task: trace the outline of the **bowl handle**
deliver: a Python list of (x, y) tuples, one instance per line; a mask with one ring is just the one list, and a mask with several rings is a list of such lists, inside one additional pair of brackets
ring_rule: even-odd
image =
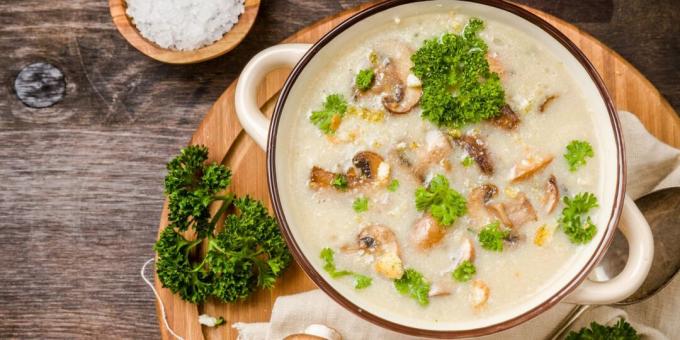
[(607, 304), (621, 301), (634, 293), (643, 283), (650, 269), (653, 260), (654, 246), (652, 232), (645, 218), (632, 200), (626, 195), (621, 220), (618, 226), (626, 238), (629, 245), (628, 260), (622, 272), (614, 278), (607, 281), (598, 282), (587, 279), (572, 293), (567, 297), (566, 302), (581, 304)]
[(311, 44), (283, 44), (270, 47), (260, 52), (251, 59), (243, 70), (238, 80), (235, 92), (235, 107), (238, 118), (246, 133), (251, 136), (262, 149), (266, 150), (269, 120), (261, 111), (258, 106), (256, 101), (257, 87), (264, 79), (268, 73), (278, 68), (289, 66), (294, 66), (310, 48)]

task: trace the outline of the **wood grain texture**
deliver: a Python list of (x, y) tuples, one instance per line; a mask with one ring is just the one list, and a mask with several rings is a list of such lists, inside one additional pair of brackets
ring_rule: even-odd
[(260, 5), (260, 0), (245, 0), (244, 4), (245, 8), (236, 25), (219, 40), (213, 44), (191, 51), (180, 51), (163, 48), (143, 37), (133, 23), (131, 19), (126, 13), (126, 0), (109, 0), (109, 4), (111, 16), (116, 27), (123, 37), (133, 46), (141, 52), (154, 59), (163, 62), (171, 64), (190, 64), (204, 61), (218, 57), (234, 49), (246, 36), (254, 24)]
[[(77, 339), (85, 338), (126, 339), (158, 338), (159, 332), (152, 294), (139, 278), (139, 268), (151, 256), (163, 200), (162, 187), (165, 163), (187, 143), (206, 113), (256, 52), (276, 43), (317, 20), (360, 4), (366, 0), (278, 0), (262, 1), (256, 22), (245, 40), (229, 53), (204, 63), (180, 66), (160, 63), (145, 56), (127, 42), (115, 29), (106, 0), (0, 0), (0, 81), (0, 229), (0, 285), (0, 338)], [(581, 1), (551, 0), (520, 0), (564, 19), (591, 33), (618, 52), (646, 75), (676, 108), (680, 108), (680, 27), (677, 23), (680, 12), (677, 0), (599, 0)], [(67, 89), (61, 102), (44, 109), (32, 109), (21, 103), (12, 87), (19, 70), (35, 62), (50, 62), (63, 71)]]
[[(598, 70), (605, 82), (618, 108), (635, 112), (651, 132), (668, 144), (680, 146), (680, 119), (670, 106), (644, 76), (617, 54), (589, 35), (570, 24), (544, 13), (524, 6), (553, 24), (579, 46)], [(192, 138), (191, 144), (204, 144), (211, 150), (211, 160), (221, 162), (233, 169), (235, 174), (232, 189), (238, 193), (244, 194), (248, 193), (268, 202), (265, 154), (240, 128), (233, 105), (234, 82), (210, 109)], [(199, 306), (185, 302), (162, 286), (156, 277), (156, 288), (161, 291), (163, 302), (173, 307), (166, 307), (171, 327), (180, 334), (186, 335), (188, 339), (237, 339), (237, 331), (230, 327), (210, 328), (198, 326), (197, 315), (204, 313), (222, 316), (227, 320), (227, 327), (237, 322), (261, 322), (270, 319), (272, 306), (277, 296), (300, 292), (315, 288), (313, 283), (298, 266), (294, 264), (272, 290), (258, 292), (246, 300), (235, 304), (226, 304), (211, 300)], [(347, 11), (316, 23), (289, 38), (285, 42), (309, 43), (314, 42), (330, 29), (365, 6)], [(271, 114), (275, 95), (286, 78), (286, 72), (280, 71), (269, 75), (257, 93), (264, 112)], [(158, 232), (167, 225), (166, 212), (164, 208)], [(166, 340), (171, 338), (161, 324), (161, 333)]]

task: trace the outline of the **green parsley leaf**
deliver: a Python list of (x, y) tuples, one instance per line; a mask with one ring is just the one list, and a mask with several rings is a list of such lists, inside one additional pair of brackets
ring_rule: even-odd
[(415, 52), (411, 57), (413, 64), (412, 71), (422, 82), (423, 93), (421, 98), (422, 116), (433, 123), (440, 127), (448, 127), (459, 128), (471, 123), (479, 122), (499, 115), (501, 107), (505, 104), (504, 91), (498, 74), (490, 71), (488, 62), (486, 58), (488, 47), (484, 41), (476, 35), (484, 28), (484, 22), (476, 18), (469, 21), (462, 35), (447, 33), (440, 37), (425, 41), (422, 47)]
[(429, 303), (429, 299), (428, 294), (430, 289), (430, 285), (419, 272), (413, 269), (406, 269), (402, 277), (399, 279), (394, 280), (395, 287), (400, 294), (409, 296), (417, 301), (422, 306), (427, 306)]
[(474, 265), (468, 260), (467, 260), (460, 263), (453, 272), (452, 275), (455, 280), (461, 282), (466, 282), (470, 280), (476, 273), (476, 269)]
[(369, 277), (364, 275), (359, 274), (355, 274), (354, 277), (354, 288), (357, 289), (363, 289), (369, 287), (372, 283), (372, 278)]
[(564, 154), (564, 157), (568, 163), (570, 172), (575, 172), (579, 168), (586, 164), (587, 160), (585, 159), (594, 157), (594, 152), (591, 145), (586, 141), (572, 140), (567, 147), (567, 153)]
[(341, 120), (344, 116), (347, 110), (347, 103), (343, 96), (339, 94), (332, 94), (327, 96), (323, 104), (323, 109), (318, 111), (313, 111), (310, 117), (310, 121), (318, 127), (326, 134), (333, 134), (339, 126)]
[(368, 199), (365, 197), (357, 197), (353, 203), (353, 208), (355, 212), (359, 213), (364, 212), (368, 210)]
[(361, 69), (356, 76), (355, 81), (355, 85), (358, 90), (362, 91), (366, 91), (371, 88), (374, 78), (374, 71), (370, 69)]
[(508, 237), (511, 231), (501, 229), (499, 220), (485, 226), (480, 232), (478, 236), (478, 239), (482, 247), (487, 250), (494, 251), (499, 251), (499, 252), (503, 250), (503, 243), (504, 239)]
[(354, 279), (354, 285), (356, 289), (362, 289), (367, 287), (372, 284), (372, 280), (370, 277), (350, 271), (346, 270), (337, 270), (334, 259), (334, 251), (330, 248), (323, 248), (320, 254), (320, 258), (324, 261), (324, 269), (333, 279), (351, 275)]
[(445, 176), (439, 174), (433, 178), (427, 188), (419, 187), (415, 193), (415, 200), (417, 211), (427, 211), (440, 223), (444, 226), (449, 226), (454, 223), (456, 219), (464, 215), (467, 211), (466, 199), (454, 189), (449, 188), (449, 182)]
[(399, 182), (397, 179), (393, 179), (389, 185), (388, 184), (387, 190), (391, 192), (396, 192), (396, 191), (398, 188), (400, 183)]
[(346, 175), (342, 174), (336, 174), (332, 181), (330, 183), (334, 188), (338, 190), (343, 191), (347, 190), (348, 186), (348, 181)]
[(586, 192), (578, 194), (572, 198), (564, 196), (563, 201), (565, 206), (558, 221), (560, 226), (573, 244), (586, 244), (597, 234), (597, 229), (589, 216), (584, 223), (582, 216), (587, 214), (592, 209), (598, 207), (597, 199), (594, 194)]
[(584, 327), (578, 332), (572, 331), (567, 335), (566, 340), (639, 340), (640, 337), (632, 326), (622, 318), (613, 326), (609, 326), (601, 325), (595, 322), (590, 323), (590, 328)]
[(467, 168), (468, 167), (472, 166), (474, 163), (474, 159), (472, 157), (468, 156), (466, 156), (461, 162), (462, 165)]

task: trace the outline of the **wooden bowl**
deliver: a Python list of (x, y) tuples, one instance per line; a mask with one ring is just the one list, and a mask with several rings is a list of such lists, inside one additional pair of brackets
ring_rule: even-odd
[(258, 12), (260, 4), (260, 0), (245, 0), (245, 8), (236, 25), (219, 40), (210, 45), (195, 50), (187, 51), (181, 51), (163, 48), (143, 37), (127, 15), (126, 12), (127, 6), (125, 0), (109, 0), (110, 12), (114, 23), (118, 30), (129, 43), (144, 54), (154, 59), (165, 63), (176, 64), (187, 64), (196, 63), (215, 58), (228, 52), (237, 46), (244, 38), (250, 30), (254, 22)]

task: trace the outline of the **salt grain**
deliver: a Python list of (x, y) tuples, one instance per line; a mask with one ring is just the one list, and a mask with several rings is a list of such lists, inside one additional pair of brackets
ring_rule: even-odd
[(143, 37), (152, 41), (163, 48), (181, 50), (194, 50), (204, 46), (209, 45), (222, 38), (224, 34), (230, 31), (237, 22), (240, 16), (244, 11), (244, 0), (127, 0), (127, 13)]

